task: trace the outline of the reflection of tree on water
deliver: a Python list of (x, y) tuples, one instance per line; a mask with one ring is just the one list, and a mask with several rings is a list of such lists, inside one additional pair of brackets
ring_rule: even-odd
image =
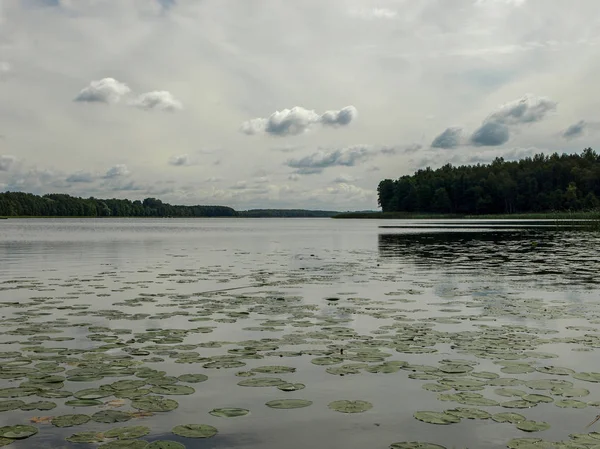
[(379, 234), (378, 239), (379, 256), (388, 259), (395, 259), (401, 262), (409, 262), (418, 266), (437, 270), (441, 267), (450, 272), (460, 273), (486, 272), (486, 274), (509, 276), (519, 278), (531, 276), (555, 283), (579, 281), (583, 283), (598, 283), (596, 272), (600, 272), (600, 263), (596, 252), (600, 239), (598, 233), (582, 231), (565, 231), (524, 229), (519, 231), (492, 231), (488, 232), (474, 231)]

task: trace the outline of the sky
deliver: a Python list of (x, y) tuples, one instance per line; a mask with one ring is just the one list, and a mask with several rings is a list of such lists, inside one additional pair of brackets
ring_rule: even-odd
[(594, 0), (213, 0), (1, 0), (0, 5), (0, 191), (24, 191), (37, 194), (62, 193), (85, 197), (141, 199), (152, 196), (174, 204), (219, 204), (242, 210), (253, 208), (301, 208), (335, 210), (376, 210), (378, 184), (384, 178), (396, 179), (420, 168), (491, 162), (494, 158), (517, 159), (539, 153), (573, 152), (600, 147), (600, 83), (600, 1)]

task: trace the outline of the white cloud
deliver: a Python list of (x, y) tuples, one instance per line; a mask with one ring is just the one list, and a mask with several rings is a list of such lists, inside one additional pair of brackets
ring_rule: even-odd
[(81, 90), (74, 100), (78, 102), (87, 102), (118, 103), (121, 99), (121, 98), (131, 92), (131, 89), (125, 84), (116, 80), (116, 79), (108, 77), (98, 80), (91, 81), (89, 85)]
[(179, 100), (175, 99), (171, 93), (167, 91), (153, 91), (151, 92), (143, 93), (131, 101), (129, 105), (146, 110), (159, 110), (171, 112), (183, 109), (182, 103)]
[(267, 118), (255, 118), (242, 123), (240, 130), (247, 135), (251, 135), (264, 133), (275, 136), (289, 136), (298, 135), (306, 132), (313, 126), (320, 123), (324, 126), (335, 127), (346, 126), (356, 119), (358, 113), (354, 106), (348, 106), (338, 110), (333, 110), (327, 111), (321, 115), (317, 114), (314, 110), (310, 110), (297, 106), (290, 109), (284, 109), (280, 111), (276, 111)]
[(353, 176), (346, 174), (340, 174), (332, 181), (335, 183), (341, 183), (348, 184), (357, 181), (357, 178)]
[(191, 159), (189, 155), (187, 154), (181, 154), (183, 155), (173, 156), (169, 158), (169, 164), (175, 166), (187, 166), (191, 165)]
[(13, 165), (15, 163), (16, 159), (14, 156), (10, 155), (0, 155), (0, 171), (9, 171)]
[(352, 16), (364, 19), (392, 19), (396, 18), (398, 12), (385, 8), (365, 8), (361, 9), (353, 9), (348, 12)]
[(131, 174), (131, 173), (128, 168), (125, 164), (118, 164), (108, 169), (104, 177), (108, 179), (116, 178), (125, 177)]
[(66, 182), (73, 183), (90, 183), (94, 182), (97, 178), (97, 176), (90, 172), (83, 171), (79, 171), (69, 175), (65, 180)]

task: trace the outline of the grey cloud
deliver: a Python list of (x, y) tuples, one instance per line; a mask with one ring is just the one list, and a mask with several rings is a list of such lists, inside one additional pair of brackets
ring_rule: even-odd
[(89, 85), (81, 90), (74, 100), (77, 102), (98, 102), (110, 104), (119, 102), (121, 98), (131, 92), (131, 89), (125, 84), (118, 81), (113, 78), (108, 77), (100, 80), (91, 81)]
[(5, 61), (0, 61), (0, 80), (4, 80), (7, 76), (12, 71), (12, 67), (11, 64)]
[(347, 125), (353, 121), (357, 117), (358, 113), (357, 109), (353, 106), (347, 106), (338, 111), (326, 111), (320, 118), (321, 124), (329, 126), (343, 126)]
[(501, 107), (487, 118), (484, 122), (493, 122), (508, 125), (515, 125), (538, 122), (544, 118), (548, 112), (555, 110), (557, 106), (557, 102), (551, 100), (545, 97), (537, 97), (530, 95), (526, 95), (520, 99), (507, 103)]
[(89, 172), (79, 171), (68, 176), (65, 180), (66, 182), (75, 183), (89, 183), (93, 182), (96, 178), (97, 177), (93, 174)]
[(498, 146), (507, 142), (510, 137), (510, 133), (509, 129), (505, 124), (493, 122), (485, 123), (473, 133), (470, 138), (471, 143), (477, 146)]
[(118, 164), (107, 170), (107, 171), (104, 177), (104, 178), (109, 179), (122, 177), (127, 176), (131, 173), (130, 172), (127, 166), (123, 164)]
[(457, 147), (460, 143), (461, 139), (462, 129), (458, 127), (450, 127), (434, 138), (430, 146), (434, 148), (452, 149)]
[(337, 111), (328, 111), (321, 115), (317, 114), (314, 110), (309, 110), (299, 106), (289, 109), (285, 109), (281, 111), (277, 111), (267, 118), (256, 118), (242, 123), (240, 131), (248, 135), (255, 135), (261, 133), (265, 133), (274, 136), (289, 136), (298, 135), (306, 132), (313, 126), (320, 123), (324, 126), (337, 127), (346, 126), (352, 122), (357, 116), (357, 109), (353, 106), (348, 106)]
[(130, 102), (130, 105), (145, 110), (158, 110), (170, 112), (181, 110), (183, 107), (181, 102), (173, 97), (171, 93), (167, 91), (154, 91), (141, 94)]
[(191, 165), (191, 161), (189, 155), (187, 154), (181, 154), (183, 155), (173, 156), (169, 159), (169, 164), (175, 166), (187, 166)]
[(587, 125), (587, 123), (583, 120), (581, 120), (576, 123), (571, 125), (562, 133), (562, 137), (566, 139), (573, 139), (582, 136)]
[(0, 171), (9, 171), (13, 165), (15, 163), (16, 159), (14, 156), (10, 155), (0, 155)]
[(531, 124), (540, 121), (550, 112), (556, 109), (557, 103), (545, 97), (537, 97), (530, 95), (527, 95), (517, 100), (505, 104), (486, 118), (483, 123), (470, 137), (470, 143), (477, 146), (497, 146), (502, 145), (510, 139), (511, 127), (516, 127), (522, 125)]
[(333, 183), (344, 183), (346, 184), (354, 182), (358, 179), (357, 178), (347, 174), (340, 174), (340, 175), (335, 178), (334, 177)]
[(286, 162), (287, 166), (297, 169), (295, 173), (302, 174), (313, 174), (322, 172), (325, 168), (335, 166), (352, 166), (369, 158), (375, 152), (372, 148), (365, 146), (356, 146), (343, 149), (339, 149), (331, 151), (319, 151), (300, 159), (291, 159)]

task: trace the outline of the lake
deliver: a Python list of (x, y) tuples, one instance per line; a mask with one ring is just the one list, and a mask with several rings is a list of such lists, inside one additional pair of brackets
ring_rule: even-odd
[(343, 449), (408, 448), (600, 448), (600, 423), (585, 428), (600, 412), (600, 367), (598, 360), (600, 317), (600, 233), (546, 222), (289, 219), (13, 219), (0, 221), (0, 426), (0, 444), (13, 448), (254, 449)]

